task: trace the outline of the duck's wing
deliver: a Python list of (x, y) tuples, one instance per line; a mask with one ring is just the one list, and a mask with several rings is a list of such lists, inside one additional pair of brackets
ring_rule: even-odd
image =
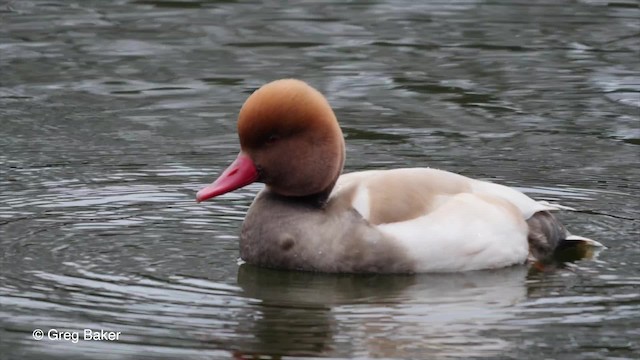
[(524, 217), (546, 208), (513, 189), (492, 184), (484, 186), (477, 181), (454, 173), (428, 168), (414, 168), (382, 171), (367, 171), (343, 175), (339, 180), (333, 195), (351, 203), (352, 207), (367, 221), (408, 251), (414, 258), (419, 272), (446, 271), (458, 271), (502, 267), (526, 261), (528, 252), (527, 236), (528, 228)]

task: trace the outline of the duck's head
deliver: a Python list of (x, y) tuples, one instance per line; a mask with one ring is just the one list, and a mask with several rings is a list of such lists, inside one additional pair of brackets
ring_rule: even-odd
[(256, 182), (262, 182), (272, 191), (283, 196), (296, 197), (319, 195), (327, 195), (333, 187), (342, 170), (344, 162), (344, 140), (336, 118), (328, 102), (322, 94), (304, 82), (293, 79), (283, 79), (266, 84), (254, 92), (245, 102), (240, 111), (237, 126), (241, 148), (237, 158), (214, 182), (197, 193), (197, 202), (204, 201)]

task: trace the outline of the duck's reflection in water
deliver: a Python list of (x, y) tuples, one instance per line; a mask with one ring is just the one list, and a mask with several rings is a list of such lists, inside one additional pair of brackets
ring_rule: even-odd
[(509, 347), (511, 343), (483, 334), (484, 330), (494, 327), (514, 315), (508, 308), (526, 298), (526, 285), (527, 267), (519, 266), (496, 270), (443, 274), (405, 275), (366, 275), (346, 274), (338, 275), (265, 269), (243, 264), (238, 271), (238, 283), (247, 297), (260, 300), (259, 311), (242, 323), (239, 331), (252, 333), (255, 339), (250, 348), (234, 349), (236, 358), (296, 356), (400, 357), (419, 358), (438, 356), (486, 356), (497, 355)]

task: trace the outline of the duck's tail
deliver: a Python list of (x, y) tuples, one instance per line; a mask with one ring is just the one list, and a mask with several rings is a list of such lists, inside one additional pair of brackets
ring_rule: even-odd
[(594, 240), (588, 238), (570, 234), (555, 216), (548, 211), (541, 211), (536, 213), (526, 221), (529, 227), (528, 242), (529, 242), (530, 254), (536, 261), (544, 263), (555, 262), (564, 262), (573, 261), (585, 258), (591, 258), (595, 253), (595, 248), (605, 248), (602, 244)]

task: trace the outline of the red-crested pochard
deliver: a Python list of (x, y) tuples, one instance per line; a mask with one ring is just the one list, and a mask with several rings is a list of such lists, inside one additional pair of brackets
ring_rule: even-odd
[(322, 94), (304, 82), (293, 79), (283, 79), (266, 84), (252, 94), (240, 109), (237, 126), (241, 148), (237, 158), (214, 182), (197, 193), (197, 201), (204, 201), (258, 181), (267, 185), (257, 196), (247, 213), (240, 236), (240, 254), (242, 259), (251, 264), (276, 268), (328, 272), (364, 272), (387, 273), (446, 272), (496, 268), (525, 263), (528, 259), (549, 257), (559, 245), (570, 242), (581, 242), (597, 246), (595, 241), (570, 234), (550, 212), (564, 207), (536, 201), (520, 192), (508, 187), (430, 168), (410, 168), (356, 172), (341, 175), (345, 157), (345, 146), (341, 130), (330, 105)]

